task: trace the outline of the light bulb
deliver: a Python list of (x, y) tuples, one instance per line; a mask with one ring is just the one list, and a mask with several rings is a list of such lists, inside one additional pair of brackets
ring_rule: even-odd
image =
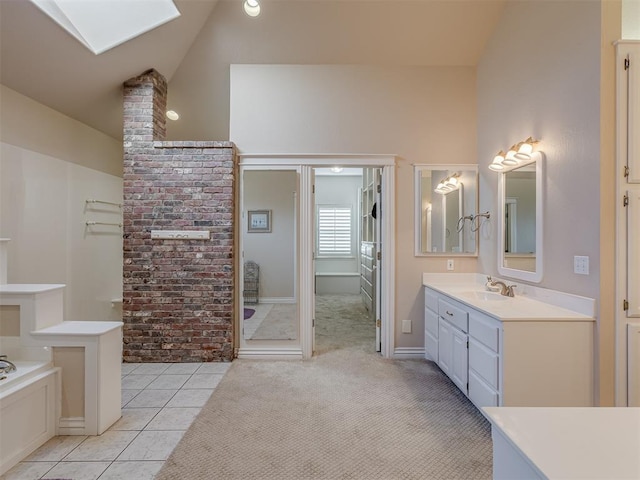
[(505, 154), (501, 149), (496, 155), (493, 160), (491, 164), (489, 166), (490, 169), (494, 171), (500, 171), (504, 169), (504, 167), (503, 163), (505, 156)]
[[(519, 145), (517, 153), (515, 153), (515, 158), (522, 160), (529, 160), (533, 151), (533, 144), (531, 137)], [(530, 142), (531, 139), (531, 144)]]
[(448, 178), (446, 182), (446, 186), (453, 190), (457, 188), (459, 183), (457, 178), (453, 176), (449, 178)]
[(518, 164), (518, 160), (515, 155), (516, 155), (517, 151), (516, 152), (516, 147), (514, 144), (509, 150), (505, 156), (503, 161), (502, 162), (503, 165), (510, 166), (514, 166)]
[(246, 14), (252, 17), (257, 17), (260, 13), (260, 5), (258, 1), (256, 0), (245, 0), (243, 6), (244, 10)]

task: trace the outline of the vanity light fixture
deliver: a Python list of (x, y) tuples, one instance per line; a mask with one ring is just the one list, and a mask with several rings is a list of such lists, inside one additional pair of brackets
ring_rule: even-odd
[(527, 163), (531, 159), (534, 147), (539, 141), (529, 137), (529, 138), (510, 147), (510, 148), (506, 154), (501, 150), (494, 158), (488, 168), (494, 171), (499, 172), (518, 166), (523, 163)]
[(461, 183), (458, 178), (459, 174), (455, 173), (444, 179), (439, 183), (434, 191), (440, 194), (445, 194), (456, 190), (460, 188)]
[(245, 13), (251, 17), (257, 17), (260, 13), (261, 8), (259, 3), (258, 0), (245, 0), (243, 4), (243, 6)]

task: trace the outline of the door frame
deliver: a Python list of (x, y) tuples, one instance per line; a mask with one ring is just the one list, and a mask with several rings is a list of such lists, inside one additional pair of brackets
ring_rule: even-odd
[[(271, 167), (300, 167), (300, 192), (299, 197), (300, 213), (299, 232), (300, 236), (299, 261), (299, 295), (301, 322), (300, 327), (301, 352), (285, 351), (279, 352), (277, 348), (262, 352), (257, 349), (238, 355), (246, 358), (249, 353), (251, 358), (310, 358), (313, 354), (313, 334), (314, 310), (313, 306), (314, 284), (314, 270), (313, 265), (315, 208), (313, 198), (313, 169), (341, 165), (352, 167), (373, 167), (382, 169), (381, 198), (384, 211), (381, 217), (381, 240), (382, 244), (381, 259), (383, 288), (380, 297), (381, 308), (379, 312), (381, 323), (381, 354), (386, 358), (392, 358), (395, 346), (395, 189), (395, 174), (396, 156), (375, 154), (248, 154), (238, 154), (240, 166)], [(237, 311), (240, 311), (240, 295), (237, 295)], [(235, 217), (241, 221), (241, 209)], [(239, 269), (243, 263), (239, 255)], [(236, 318), (240, 326), (239, 313)]]

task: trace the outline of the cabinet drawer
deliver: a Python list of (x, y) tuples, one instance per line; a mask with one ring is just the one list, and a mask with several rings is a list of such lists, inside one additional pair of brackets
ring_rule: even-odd
[(468, 332), (468, 312), (457, 306), (440, 298), (438, 300), (438, 312), (441, 317), (445, 319), (457, 328), (464, 332)]
[(469, 368), (480, 376), (495, 390), (499, 390), (499, 357), (497, 353), (491, 351), (482, 345), (473, 338), (469, 338)]
[(492, 406), (499, 406), (499, 394), (493, 389), (485, 383), (473, 371), (469, 371), (469, 391), (468, 395), (471, 400), (477, 407)]
[(489, 318), (485, 318), (482, 314), (473, 311), (470, 313), (469, 324), (469, 335), (491, 349), (495, 352), (499, 352), (499, 345), (500, 323), (496, 320)]
[(438, 298), (437, 293), (432, 290), (425, 288), (425, 307), (435, 312), (439, 311), (438, 310)]
[(438, 338), (438, 315), (433, 311), (425, 307), (425, 331), (431, 334), (433, 337)]

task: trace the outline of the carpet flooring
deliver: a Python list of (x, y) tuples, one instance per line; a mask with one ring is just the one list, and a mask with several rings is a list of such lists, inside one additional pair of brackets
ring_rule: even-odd
[[(198, 479), (260, 480), (345, 479), (415, 480), (434, 479), (491, 479), (492, 449), (489, 424), (468, 400), (433, 363), (422, 360), (391, 360), (382, 358), (373, 351), (374, 323), (359, 311), (347, 316), (349, 309), (319, 312), (323, 307), (318, 304), (316, 321), (318, 353), (309, 361), (272, 361), (236, 360), (157, 476), (157, 480)], [(343, 299), (357, 306), (355, 298)]]

